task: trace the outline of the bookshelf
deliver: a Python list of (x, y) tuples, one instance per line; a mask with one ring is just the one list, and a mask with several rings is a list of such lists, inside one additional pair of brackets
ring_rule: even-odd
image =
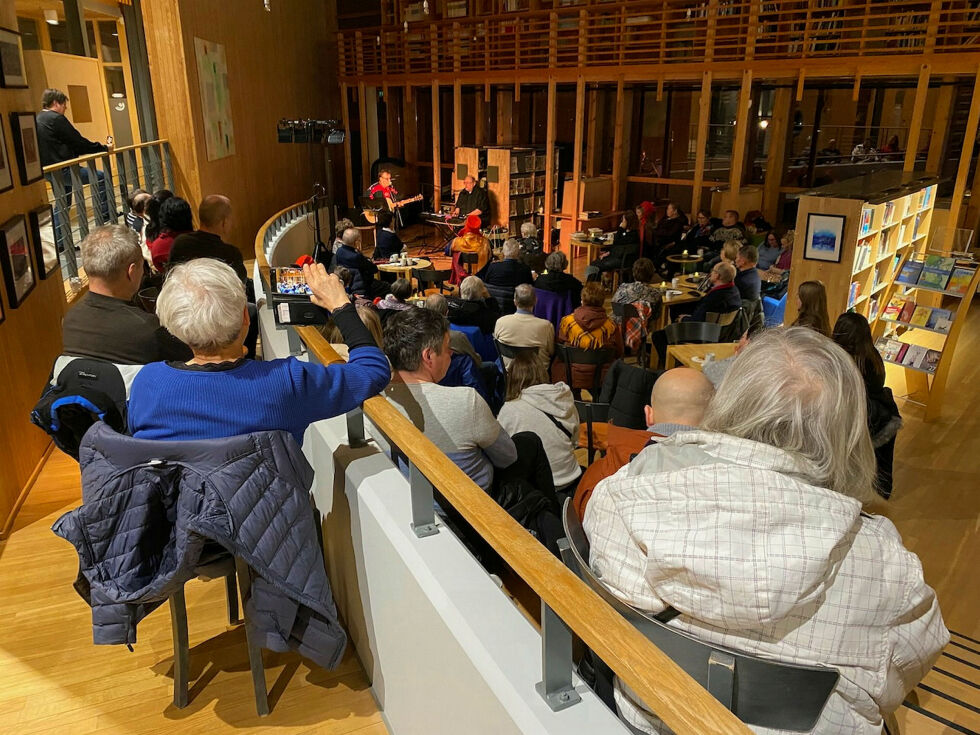
[[(857, 311), (873, 322), (882, 308), (884, 296), (904, 256), (910, 252), (924, 253), (928, 243), (938, 179), (917, 174), (888, 171), (876, 173), (819, 188), (800, 196), (789, 288), (792, 296), (803, 281), (818, 280), (825, 284), (831, 321), (845, 311)], [(835, 263), (805, 259), (804, 254), (809, 214), (839, 215), (845, 217), (840, 263)], [(796, 317), (795, 297), (787, 301), (786, 323), (791, 323)]]
[(960, 332), (980, 280), (980, 269), (977, 262), (934, 253), (922, 253), (908, 247), (900, 259), (896, 273), (883, 291), (882, 308), (872, 324), (872, 333), (884, 362), (904, 368), (908, 393), (907, 399), (925, 406), (925, 421), (932, 421), (940, 416), (946, 383)]

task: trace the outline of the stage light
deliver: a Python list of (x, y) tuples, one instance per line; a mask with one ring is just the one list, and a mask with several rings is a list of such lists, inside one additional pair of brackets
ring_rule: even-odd
[(764, 130), (768, 128), (769, 124), (769, 120), (767, 119), (761, 119), (758, 124), (760, 129)]

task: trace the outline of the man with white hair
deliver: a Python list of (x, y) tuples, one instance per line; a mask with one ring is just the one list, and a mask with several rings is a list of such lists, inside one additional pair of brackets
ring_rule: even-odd
[(503, 313), (513, 313), (513, 305), (514, 289), (519, 285), (525, 283), (530, 285), (533, 281), (532, 269), (519, 259), (521, 254), (521, 246), (518, 240), (512, 238), (505, 241), (502, 248), (503, 259), (499, 261), (492, 261), (488, 263), (480, 274), (489, 291), (497, 300)]
[[(551, 322), (534, 316), (533, 312), (536, 300), (534, 289), (530, 284), (521, 284), (516, 287), (514, 294), (515, 313), (499, 318), (494, 329), (494, 338), (504, 344), (516, 347), (538, 347), (537, 358), (543, 374), (547, 374), (554, 351), (555, 330)], [(504, 357), (505, 365), (509, 364), (509, 358)]]
[(523, 223), (520, 228), (521, 236), (519, 239), (521, 250), (521, 260), (535, 272), (539, 274), (544, 271), (545, 254), (542, 243), (538, 238), (538, 233), (536, 225), (532, 222), (528, 221)]
[(452, 213), (454, 217), (466, 217), (471, 214), (478, 216), (480, 220), (480, 229), (486, 229), (490, 223), (490, 202), (487, 190), (479, 186), (475, 178), (471, 175), (466, 175), (463, 180), (464, 187), (459, 193)]
[[(583, 523), (591, 543), (590, 564), (614, 595), (651, 613), (677, 611), (668, 624), (706, 642), (778, 662), (833, 667), (841, 675), (813, 731), (879, 735), (884, 716), (895, 710), (932, 665), (949, 639), (933, 590), (924, 582), (920, 561), (907, 550), (891, 521), (862, 512), (862, 502), (874, 497), (875, 459), (866, 423), (863, 380), (851, 357), (833, 342), (805, 327), (766, 331), (748, 345), (730, 368), (697, 430), (679, 432), (647, 448), (622, 470), (598, 484), (586, 509)], [(620, 716), (643, 733), (665, 732), (663, 724), (617, 681), (615, 697)]]
[(162, 323), (194, 351), (188, 361), (159, 362), (144, 367), (132, 384), (129, 406), (129, 427), (135, 437), (158, 440), (191, 440), (220, 438), (260, 431), (287, 430), (301, 445), (305, 431), (311, 423), (348, 412), (381, 391), (390, 379), (389, 363), (359, 316), (336, 275), (328, 275), (322, 265), (304, 266), (304, 274), (312, 292), (313, 303), (329, 311), (350, 350), (348, 362), (324, 366), (291, 358), (257, 362), (244, 357), (244, 340), (250, 324), (243, 286), (234, 271), (227, 265), (213, 259), (197, 259), (171, 269), (157, 300), (157, 312)]
[(477, 326), (484, 335), (492, 335), (496, 323), (501, 314), (500, 305), (490, 294), (482, 279), (477, 276), (469, 276), (462, 280), (459, 291), (460, 297), (447, 297), (449, 309), (448, 316), (450, 323), (459, 326)]
[(378, 271), (377, 266), (362, 253), (362, 240), (360, 232), (352, 227), (344, 231), (341, 239), (343, 244), (336, 252), (333, 263), (334, 267), (345, 267), (352, 272), (353, 278), (350, 288), (350, 293), (364, 296), (370, 300), (386, 294), (389, 289), (387, 284), (375, 278)]
[(94, 229), (79, 245), (89, 282), (89, 290), (66, 314), (63, 321), (63, 352), (67, 355), (96, 358), (119, 364), (141, 365), (162, 360), (185, 360), (191, 357), (190, 349), (161, 327), (157, 317), (134, 304), (133, 300), (140, 287), (144, 271), (144, 261), (137, 234), (126, 226), (110, 225)]

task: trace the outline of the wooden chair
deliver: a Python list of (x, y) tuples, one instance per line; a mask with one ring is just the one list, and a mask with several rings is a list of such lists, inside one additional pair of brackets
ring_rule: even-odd
[(590, 392), (593, 399), (597, 397), (600, 390), (602, 374), (601, 367), (614, 361), (616, 356), (613, 348), (585, 349), (556, 343), (555, 350), (555, 359), (563, 361), (565, 365), (566, 382), (569, 386), (573, 386), (572, 375), (572, 365), (576, 364), (594, 366), (593, 386)]
[(494, 338), (494, 343), (500, 356), (509, 359), (513, 359), (524, 353), (531, 353), (536, 355), (540, 349), (536, 346), (517, 346), (504, 343)]
[(446, 270), (422, 269), (414, 268), (411, 271), (411, 277), (415, 279), (418, 285), (417, 291), (424, 295), (428, 295), (428, 288), (438, 293), (450, 294), (454, 293), (454, 288), (446, 283), (451, 279), (452, 270)]
[(664, 329), (668, 344), (706, 344), (719, 342), (722, 326), (716, 323), (691, 321), (682, 321), (669, 324)]
[(579, 435), (579, 446), (581, 447), (584, 438), (586, 444), (588, 465), (592, 464), (597, 451), (605, 452), (605, 441), (596, 436), (594, 429), (595, 424), (608, 424), (610, 408), (610, 404), (606, 403), (591, 402), (576, 400), (575, 405), (578, 412), (580, 422), (585, 423), (586, 427), (585, 436)]
[(736, 341), (745, 330), (749, 328), (750, 319), (743, 307), (729, 312), (721, 313), (707, 312), (705, 316), (707, 322), (718, 324), (720, 328), (719, 338), (717, 341), (721, 342)]
[[(637, 309), (631, 304), (624, 304), (612, 302), (612, 309), (613, 315), (619, 318), (619, 326), (622, 345), (626, 346), (626, 328), (627, 320), (633, 318), (640, 318)], [(646, 358), (649, 353), (648, 333), (640, 345), (637, 355), (637, 364), (642, 366), (647, 364)]]
[(459, 252), (458, 262), (468, 275), (473, 275), (473, 266), (479, 262), (479, 253)]

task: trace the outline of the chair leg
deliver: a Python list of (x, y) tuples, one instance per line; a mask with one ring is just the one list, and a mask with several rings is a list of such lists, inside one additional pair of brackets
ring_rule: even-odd
[(185, 597), (182, 587), (170, 597), (169, 602), (172, 624), (172, 633), (174, 652), (174, 690), (173, 703), (176, 708), (185, 708), (188, 704), (189, 650), (188, 630)]
[(225, 576), (226, 597), (229, 625), (234, 626), (239, 624), (243, 621), (240, 616), (238, 600), (238, 590), (236, 584), (236, 574), (233, 572)]
[[(257, 712), (261, 717), (270, 714), (268, 696), (261, 648), (255, 639), (248, 616), (244, 615), (244, 625)], [(242, 604), (246, 605), (250, 595), (251, 581), (249, 568), (241, 558), (236, 557), (235, 561), (239, 587), (241, 592)]]

